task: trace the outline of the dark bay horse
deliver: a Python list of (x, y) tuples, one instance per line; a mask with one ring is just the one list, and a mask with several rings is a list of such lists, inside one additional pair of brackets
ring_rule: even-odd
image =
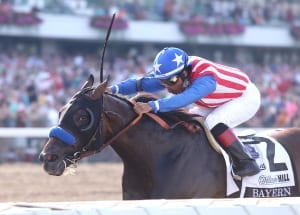
[[(62, 175), (66, 167), (82, 158), (101, 151), (105, 147), (110, 145), (122, 159), (124, 168), (122, 184), (123, 199), (127, 200), (138, 199), (149, 199), (200, 198), (219, 198), (226, 197), (226, 186), (225, 165), (223, 157), (212, 148), (204, 132), (191, 133), (181, 126), (176, 126), (168, 131), (147, 115), (139, 116), (134, 112), (132, 103), (127, 99), (114, 95), (105, 92), (107, 82), (100, 83), (97, 87), (93, 87), (94, 79), (92, 74), (79, 91), (60, 111), (59, 125), (51, 130), (48, 141), (45, 145), (40, 155), (40, 159), (43, 163), (44, 169), (48, 174), (57, 176)], [(272, 135), (281, 142), (292, 157), (296, 178), (299, 179), (300, 169), (300, 128), (288, 128)], [(298, 196), (298, 192), (293, 195)]]

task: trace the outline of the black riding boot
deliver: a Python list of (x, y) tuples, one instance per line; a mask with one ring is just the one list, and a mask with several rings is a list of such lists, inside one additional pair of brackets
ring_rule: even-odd
[(257, 164), (253, 158), (252, 158), (247, 150), (234, 133), (231, 128), (230, 128), (226, 125), (223, 123), (218, 123), (211, 131), (216, 140), (220, 143), (227, 152), (231, 158), (233, 162), (233, 166), (234, 172), (237, 175), (241, 177), (247, 176), (251, 176), (257, 174), (260, 170)]

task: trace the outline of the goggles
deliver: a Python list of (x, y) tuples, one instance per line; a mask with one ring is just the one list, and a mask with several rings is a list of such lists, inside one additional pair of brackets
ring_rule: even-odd
[(160, 82), (163, 84), (170, 85), (171, 86), (176, 84), (179, 78), (179, 75), (175, 75), (170, 78), (168, 79), (160, 79)]

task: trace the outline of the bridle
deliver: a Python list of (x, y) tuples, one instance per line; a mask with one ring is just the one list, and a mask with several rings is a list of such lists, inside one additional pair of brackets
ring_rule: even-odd
[(108, 112), (104, 110), (104, 105), (102, 104), (103, 100), (103, 96), (99, 99), (100, 107), (93, 112), (87, 108), (85, 108), (90, 115), (91, 117), (91, 121), (89, 125), (85, 128), (81, 130), (87, 131), (92, 128), (95, 127), (91, 124), (98, 123), (93, 120), (99, 116), (100, 116), (99, 123), (95, 130), (89, 139), (88, 143), (86, 144), (80, 149), (72, 155), (68, 155), (65, 159), (66, 159), (65, 162), (69, 162), (73, 164), (77, 162), (79, 160), (83, 158), (100, 152), (106, 147), (110, 145), (124, 133), (138, 122), (142, 117), (142, 114), (138, 115), (123, 128), (119, 131), (112, 137), (108, 140), (106, 142), (104, 138), (103, 123), (103, 113), (108, 115)]
[[(101, 115), (100, 123), (88, 142), (81, 150), (76, 152), (72, 155), (65, 158), (66, 159), (70, 162), (74, 164), (75, 163), (81, 159), (100, 152), (105, 148), (113, 143), (123, 134), (127, 132), (131, 127), (135, 125), (140, 121), (143, 116), (143, 114), (139, 114), (134, 118), (124, 127), (120, 130), (112, 137), (109, 140), (105, 141), (104, 138), (102, 126), (101, 127), (103, 120), (103, 115)], [(170, 127), (165, 121), (155, 114), (151, 113), (144, 113), (151, 118), (163, 127), (163, 128), (168, 129), (172, 129), (173, 127), (174, 126)], [(136, 102), (133, 100), (128, 100), (133, 104)], [(104, 113), (108, 114), (104, 109), (103, 110)], [(99, 139), (100, 137), (100, 141), (98, 141)], [(100, 114), (102, 113), (97, 113)]]
[[(126, 127), (123, 128), (119, 131), (112, 137), (107, 141), (101, 144), (99, 144), (97, 145), (100, 145), (98, 149), (90, 151), (86, 150), (85, 151), (85, 146), (81, 152), (74, 153), (80, 156), (77, 158), (81, 159), (100, 152), (106, 147), (110, 145), (116, 140), (123, 134), (128, 131), (131, 127), (138, 123), (140, 119), (141, 119), (143, 115), (142, 114), (138, 114)], [(98, 144), (94, 142), (96, 141), (96, 137), (97, 133), (96, 131), (89, 144), (92, 144), (94, 143), (96, 144), (94, 145)], [(100, 126), (99, 127), (100, 129)]]

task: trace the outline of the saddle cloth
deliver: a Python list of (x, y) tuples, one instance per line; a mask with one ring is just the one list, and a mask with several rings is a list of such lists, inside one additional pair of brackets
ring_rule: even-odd
[[(279, 142), (272, 138), (267, 136), (261, 135), (254, 135), (256, 136), (246, 137), (247, 138), (240, 137), (242, 141), (248, 149), (251, 155), (256, 161), (261, 171), (257, 174), (253, 176), (243, 177), (239, 187), (237, 184), (232, 183), (232, 180), (227, 181), (227, 195), (237, 192), (237, 187), (241, 188), (240, 189), (240, 197), (268, 198), (275, 197), (287, 197), (292, 196), (295, 188), (295, 181), (294, 174), (290, 158), (288, 154), (284, 148)], [(227, 165), (227, 173), (231, 172), (231, 167)], [(224, 151), (222, 151), (223, 155), (228, 157)], [(231, 176), (227, 175), (227, 179), (233, 175), (231, 173)]]

